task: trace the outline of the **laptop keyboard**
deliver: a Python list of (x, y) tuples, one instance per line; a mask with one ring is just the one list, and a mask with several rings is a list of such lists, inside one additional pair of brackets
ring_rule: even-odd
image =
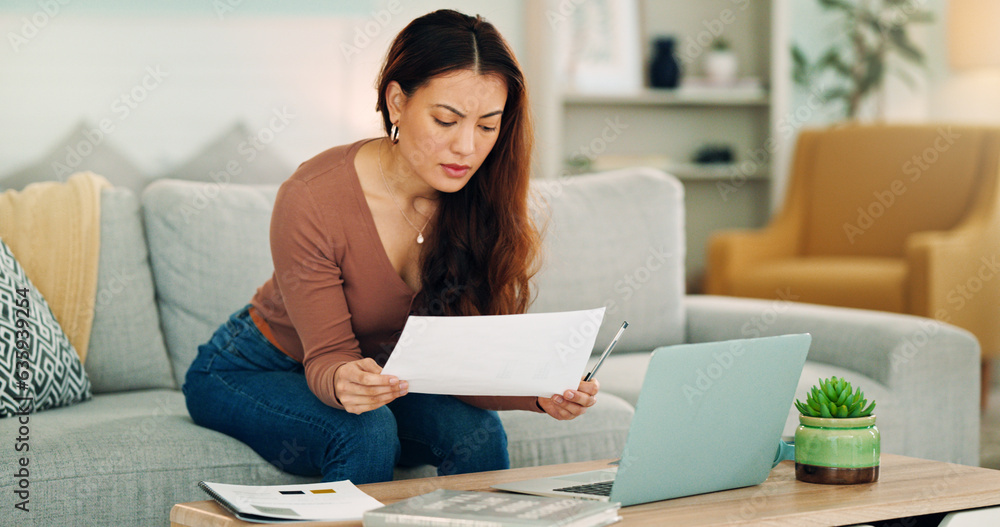
[(604, 496), (610, 496), (613, 480), (608, 481), (586, 484), (572, 486), (554, 489), (556, 491)]

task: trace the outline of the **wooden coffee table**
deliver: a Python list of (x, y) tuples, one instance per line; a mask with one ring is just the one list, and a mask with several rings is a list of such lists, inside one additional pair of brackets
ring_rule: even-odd
[[(772, 525), (846, 525), (1000, 505), (1000, 471), (975, 467), (882, 454), (879, 482), (848, 486), (834, 486), (803, 483), (794, 479), (794, 463), (787, 461), (778, 465), (762, 485), (674, 499), (622, 508), (620, 526), (653, 526)], [(488, 490), (491, 484), (603, 468), (609, 461), (595, 461), (362, 485), (360, 489), (386, 504), (442, 488), (461, 490)], [(255, 527), (280, 524), (255, 524), (237, 520), (212, 500), (175, 504), (170, 513), (171, 527)], [(353, 522), (310, 522), (296, 524), (304, 526), (361, 526), (361, 521)]]

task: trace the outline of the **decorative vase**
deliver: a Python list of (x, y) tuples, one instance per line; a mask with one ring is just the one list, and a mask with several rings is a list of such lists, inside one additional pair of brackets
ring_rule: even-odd
[(675, 39), (667, 37), (656, 39), (654, 56), (650, 66), (650, 78), (651, 86), (658, 88), (675, 88), (679, 85), (680, 77), (680, 66), (674, 54)]
[(705, 58), (704, 67), (706, 76), (709, 81), (714, 84), (725, 85), (730, 85), (735, 83), (737, 77), (738, 63), (735, 52), (728, 50), (713, 50), (706, 53)]
[(870, 483), (878, 480), (880, 459), (880, 434), (875, 424), (875, 415), (855, 418), (825, 418), (799, 415), (800, 424), (795, 433), (795, 469), (797, 479), (805, 482), (827, 484), (847, 484)]

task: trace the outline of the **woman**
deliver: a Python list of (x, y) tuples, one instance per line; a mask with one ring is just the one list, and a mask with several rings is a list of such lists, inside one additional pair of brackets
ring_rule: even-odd
[(357, 484), (391, 480), (395, 465), (434, 464), (441, 475), (508, 468), (506, 437), (496, 409), (544, 412), (557, 419), (573, 419), (594, 403), (599, 386), (592, 381), (551, 397), (477, 397), (407, 394), (407, 381), (380, 373), (409, 314), (452, 316), (523, 313), (530, 301), (529, 280), (540, 240), (527, 210), (531, 132), (523, 75), (507, 44), (490, 23), (445, 9), (414, 20), (395, 37), (378, 80), (378, 104), (388, 137), (333, 148), (302, 164), (279, 190), (273, 210), (270, 237), (275, 274), (257, 290), (249, 305), (235, 313), (199, 351), (182, 387), (194, 422), (238, 438), (282, 470), (303, 475), (322, 475), (323, 482), (348, 479)]

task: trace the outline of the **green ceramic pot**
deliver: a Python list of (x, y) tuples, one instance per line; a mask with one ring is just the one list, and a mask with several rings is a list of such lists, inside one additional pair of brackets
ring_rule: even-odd
[(795, 434), (796, 479), (806, 482), (828, 484), (850, 484), (875, 482), (878, 478), (880, 459), (880, 434), (875, 424), (876, 419), (874, 415), (856, 418), (825, 418), (799, 415), (800, 424)]

